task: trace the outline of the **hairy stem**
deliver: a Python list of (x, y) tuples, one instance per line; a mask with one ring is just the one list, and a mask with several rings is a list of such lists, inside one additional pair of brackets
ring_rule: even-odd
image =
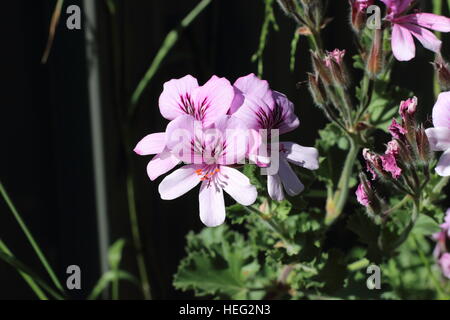
[(347, 201), (349, 193), (349, 184), (355, 162), (360, 149), (352, 136), (348, 136), (349, 141), (350, 145), (350, 149), (347, 155), (341, 175), (338, 184), (337, 189), (334, 193), (332, 198), (327, 200), (327, 212), (325, 220), (325, 223), (329, 225), (335, 221), (341, 214)]

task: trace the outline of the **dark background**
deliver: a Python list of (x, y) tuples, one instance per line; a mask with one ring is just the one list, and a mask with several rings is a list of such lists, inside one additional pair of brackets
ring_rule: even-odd
[[(67, 30), (65, 8), (72, 3), (82, 6), (81, 1), (66, 0), (48, 63), (43, 66), (40, 61), (47, 40), (49, 23), (55, 2), (48, 0), (18, 0), (2, 3), (2, 84), (0, 126), (0, 178), (61, 279), (65, 282), (67, 265), (78, 264), (82, 271), (82, 291), (71, 292), (74, 298), (84, 298), (100, 277), (87, 82), (84, 31), (89, 22), (82, 19), (82, 30)], [(116, 20), (111, 18), (104, 1), (98, 1), (98, 24), (97, 43), (101, 69), (104, 129), (111, 241), (123, 237), (128, 240), (122, 267), (137, 275), (128, 219), (125, 183), (125, 159), (120, 140), (120, 130), (117, 110), (123, 110), (131, 94), (148, 67), (167, 33), (194, 7), (198, 0), (119, 0)], [(132, 123), (131, 141), (137, 142), (147, 134), (164, 130), (167, 121), (160, 116), (157, 103), (164, 82), (190, 73), (204, 83), (213, 73), (227, 78), (232, 82), (238, 77), (256, 71), (256, 64), (251, 62), (251, 56), (257, 50), (261, 25), (264, 17), (264, 2), (260, 0), (213, 0), (212, 4), (185, 30), (140, 100), (137, 116)], [(161, 178), (153, 183), (147, 178), (145, 168), (149, 158), (134, 156), (133, 163), (136, 174), (137, 205), (147, 264), (154, 297), (160, 299), (191, 297), (190, 294), (174, 291), (171, 282), (179, 261), (184, 255), (185, 236), (189, 230), (199, 230), (202, 226), (198, 216), (197, 193), (193, 192), (171, 202), (160, 200), (157, 188)], [(311, 70), (306, 39), (300, 39), (295, 72), (289, 72), (290, 42), (296, 26), (276, 7), (276, 18), (281, 30), (270, 32), (264, 59), (264, 78), (270, 81), (272, 88), (286, 93), (295, 104), (301, 125), (291, 137), (303, 145), (313, 145), (319, 131), (326, 123), (320, 111), (312, 105), (305, 85), (297, 89), (296, 84), (306, 79), (306, 72)], [(418, 56), (412, 63), (396, 65), (394, 77), (397, 82), (414, 91), (420, 100), (424, 115), (429, 114), (433, 104), (431, 54), (418, 47)], [(347, 63), (354, 49), (351, 31), (348, 26), (348, 0), (332, 0), (327, 14), (335, 19), (324, 32), (327, 49), (344, 48), (348, 50)], [(20, 259), (43, 275), (46, 275), (2, 199), (0, 205), (0, 236)], [(34, 298), (34, 294), (12, 268), (0, 261), (0, 299)], [(122, 284), (121, 298), (140, 298), (139, 292), (134, 286)]]

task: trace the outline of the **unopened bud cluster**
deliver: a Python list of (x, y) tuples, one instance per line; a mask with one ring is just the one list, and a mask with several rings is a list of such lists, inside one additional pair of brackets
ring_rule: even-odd
[[(422, 125), (417, 123), (415, 116), (418, 102), (416, 97), (401, 102), (399, 110), (401, 121), (400, 123), (394, 118), (388, 129), (392, 139), (387, 144), (385, 154), (378, 154), (368, 149), (363, 149), (363, 155), (367, 172), (369, 173), (372, 180), (378, 179), (392, 183), (398, 189), (403, 193), (411, 195), (413, 197), (419, 197), (429, 177), (429, 164), (431, 157), (429, 143), (424, 129)], [(366, 192), (366, 194), (370, 191), (367, 185), (364, 189), (360, 189), (357, 193), (359, 199), (363, 198), (362, 191)], [(374, 204), (360, 201), (366, 207), (370, 207), (374, 210), (379, 209)]]

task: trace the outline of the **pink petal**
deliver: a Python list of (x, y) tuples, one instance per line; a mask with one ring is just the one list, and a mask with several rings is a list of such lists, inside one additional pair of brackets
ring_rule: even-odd
[(249, 179), (242, 173), (235, 169), (221, 165), (220, 170), (221, 181), (224, 183), (224, 190), (237, 202), (245, 206), (251, 205), (256, 201), (257, 195), (257, 191), (255, 187), (251, 184)]
[(196, 119), (201, 120), (206, 128), (207, 127), (215, 123), (217, 119), (228, 113), (234, 98), (234, 88), (227, 79), (214, 76), (202, 86), (194, 90), (192, 94), (192, 98), (195, 104)]
[(405, 23), (410, 23), (419, 25), (419, 26), (441, 32), (450, 32), (450, 18), (430, 13), (416, 13), (408, 15), (395, 19), (396, 22)]
[(441, 127), (450, 128), (450, 92), (446, 92), (439, 94), (438, 99), (435, 105), (434, 105), (432, 114), (433, 118), (433, 123), (435, 127)]
[(450, 128), (438, 127), (436, 128), (430, 128), (426, 130), (426, 134), (428, 138), (430, 145), (431, 150), (434, 151), (445, 151), (449, 149), (450, 149)]
[(392, 38), (391, 40), (393, 53), (397, 60), (402, 61), (409, 61), (415, 57), (415, 47), (414, 40), (409, 30), (405, 28), (398, 24), (393, 24)]
[(174, 156), (169, 152), (164, 152), (157, 155), (148, 163), (147, 168), (147, 173), (149, 177), (152, 181), (159, 177), (161, 175), (166, 173), (175, 167), (180, 161)]
[(270, 90), (268, 82), (260, 79), (253, 73), (246, 76), (239, 78), (235, 81), (234, 86), (242, 92), (246, 96), (253, 97), (261, 100), (270, 107), (272, 107), (274, 102), (272, 95), (272, 91)]
[(407, 23), (401, 25), (406, 28), (411, 32), (413, 36), (417, 38), (425, 48), (429, 50), (437, 53), (441, 51), (442, 42), (430, 31), (424, 28), (411, 24), (405, 24)]
[(289, 196), (296, 196), (304, 190), (304, 186), (299, 179), (288, 163), (284, 158), (280, 157), (279, 169), (278, 174), (285, 189)]
[(445, 152), (442, 155), (435, 169), (436, 172), (441, 176), (450, 176), (450, 149)]
[(200, 182), (200, 179), (196, 172), (202, 166), (192, 165), (187, 165), (176, 170), (169, 175), (165, 177), (159, 185), (158, 189), (162, 199), (165, 200), (172, 200), (178, 198), (192, 189)]
[(181, 115), (190, 114), (193, 112), (192, 90), (199, 87), (197, 80), (190, 75), (187, 75), (180, 79), (173, 79), (165, 83), (163, 91), (159, 98), (159, 107), (162, 116), (168, 120), (172, 120)]
[(215, 227), (221, 225), (225, 220), (225, 207), (223, 193), (222, 188), (218, 186), (214, 183), (209, 181), (204, 181), (201, 186), (199, 196), (199, 203), (200, 219), (206, 226), (211, 227)]
[[(280, 130), (279, 134), (283, 134), (295, 130), (299, 125), (299, 121), (298, 117), (294, 114), (294, 105), (284, 94), (274, 91), (273, 95), (275, 99), (275, 108), (272, 113), (272, 117), (278, 119), (278, 111), (280, 114), (280, 121), (276, 128)], [(277, 108), (280, 108), (279, 112)]]
[(221, 136), (222, 143), (225, 144), (224, 151), (221, 156), (217, 157), (216, 163), (221, 164), (233, 164), (242, 163), (245, 159), (249, 145), (252, 140), (251, 131), (249, 131), (245, 123), (235, 116), (224, 116), (218, 120), (213, 127), (218, 130), (218, 132)]
[(189, 163), (194, 163), (198, 164), (202, 163), (202, 154), (194, 152), (192, 145), (192, 141), (197, 141), (202, 139), (202, 124), (192, 116), (188, 115), (180, 116), (169, 123), (166, 129), (167, 140), (166, 145), (172, 154), (180, 160)]
[(278, 174), (274, 175), (268, 175), (267, 178), (267, 184), (268, 192), (272, 200), (281, 201), (285, 199), (282, 185), (281, 180)]
[(262, 120), (268, 118), (271, 113), (270, 107), (262, 100), (255, 97), (250, 96), (246, 96), (244, 101), (242, 105), (233, 115), (243, 121), (247, 128), (257, 130), (262, 129), (266, 129)]
[(317, 148), (308, 147), (304, 147), (299, 145), (292, 142), (281, 142), (280, 144), (284, 154), (288, 161), (297, 165), (305, 168), (311, 170), (317, 170), (319, 167), (319, 162), (318, 160), (319, 156)]
[(138, 143), (134, 149), (134, 152), (140, 155), (146, 155), (155, 154), (159, 153), (163, 151), (166, 145), (166, 134), (162, 132), (158, 133), (150, 134), (146, 136), (140, 141)]

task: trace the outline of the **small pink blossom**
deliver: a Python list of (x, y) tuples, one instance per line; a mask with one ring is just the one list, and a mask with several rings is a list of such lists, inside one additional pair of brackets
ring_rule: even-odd
[(339, 65), (341, 65), (343, 61), (344, 55), (345, 57), (346, 50), (344, 50), (334, 49), (333, 51), (329, 52), (327, 50), (327, 54), (324, 60), (325, 64), (328, 68), (331, 68), (331, 64), (333, 60), (335, 62)]
[[(356, 191), (357, 201), (362, 205), (366, 207), (367, 207), (370, 205), (370, 201), (365, 189), (364, 184), (362, 183), (360, 183)], [(367, 182), (369, 187), (370, 187), (370, 183), (368, 182)]]
[(402, 170), (397, 164), (396, 157), (392, 154), (386, 154), (381, 156), (382, 166), (385, 171), (390, 173), (393, 178), (397, 179), (401, 176)]
[(374, 168), (377, 168), (378, 170), (382, 169), (382, 166), (380, 156), (371, 152), (369, 149), (366, 148), (362, 150), (363, 157), (366, 161), (366, 170), (371, 173), (372, 177), (372, 180), (375, 180), (378, 176)]
[(413, 97), (413, 98), (402, 101), (399, 108), (399, 112), (403, 120), (410, 118), (415, 114), (417, 109), (418, 101), (417, 97)]
[(399, 144), (397, 140), (392, 140), (390, 141), (389, 141), (387, 146), (386, 153), (386, 154), (390, 154), (394, 156), (398, 156), (399, 152), (400, 152), (400, 148)]
[(392, 121), (391, 125), (388, 128), (389, 131), (394, 138), (401, 140), (407, 132), (407, 130), (398, 123), (395, 118)]

